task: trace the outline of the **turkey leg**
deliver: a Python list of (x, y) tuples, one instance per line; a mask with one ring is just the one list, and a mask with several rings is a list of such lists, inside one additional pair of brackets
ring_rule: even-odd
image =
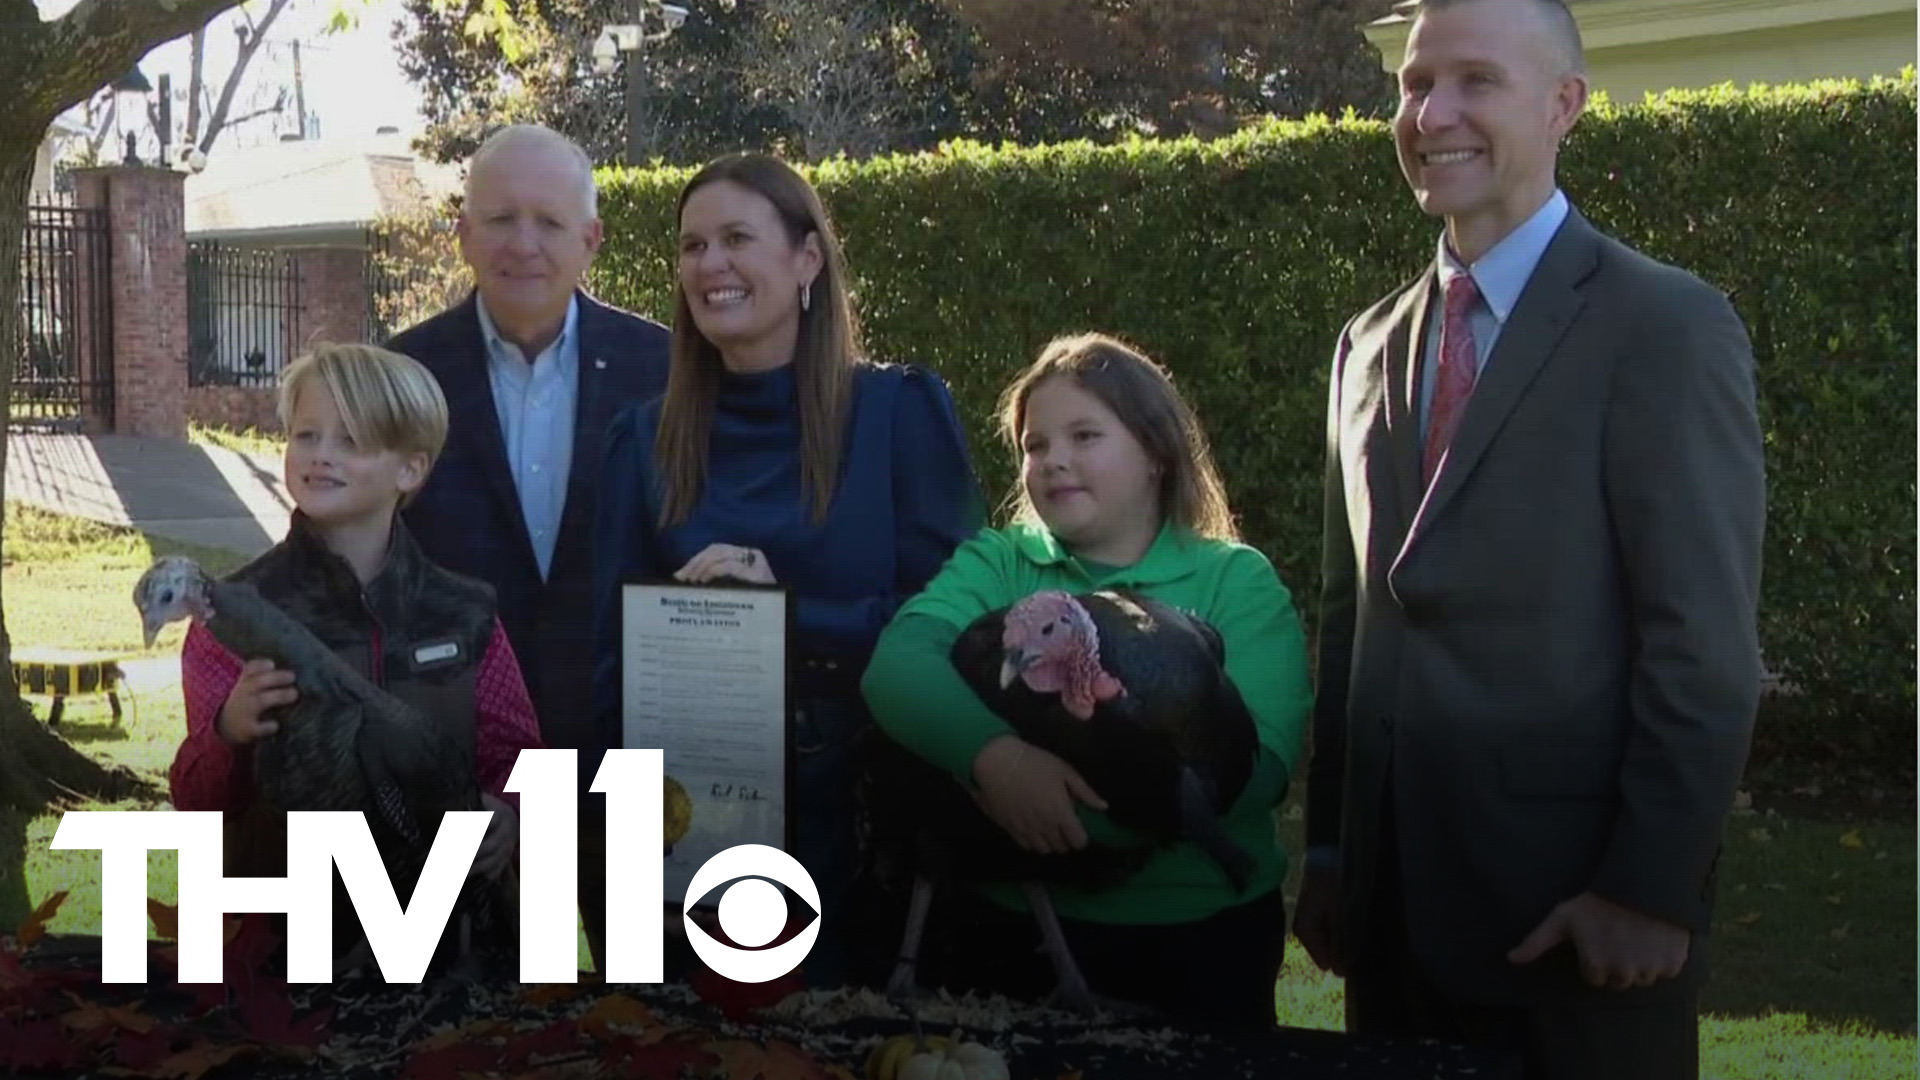
[(923, 938), (926, 921), (934, 889), (934, 882), (923, 873), (915, 877), (901, 950), (887, 988), (888, 999), (898, 1002), (915, 996), (918, 954)]
[(1036, 881), (1024, 882), (1024, 890), (1042, 934), (1043, 946), (1053, 964), (1058, 982), (1057, 987), (1046, 1003), (1091, 1017), (1103, 1012), (1123, 1017), (1141, 1017), (1151, 1012), (1148, 1008), (1095, 995), (1071, 954), (1054, 908), (1045, 887)]

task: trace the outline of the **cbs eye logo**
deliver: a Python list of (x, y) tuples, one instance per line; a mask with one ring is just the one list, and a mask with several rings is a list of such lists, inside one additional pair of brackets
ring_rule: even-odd
[[(818, 890), (808, 871), (790, 855), (771, 846), (747, 844), (727, 848), (706, 861), (689, 882), (682, 910), (692, 910), (696, 900), (723, 883), (733, 882), (720, 897), (717, 908), (718, 924), (728, 937), (746, 948), (735, 948), (712, 937), (690, 918), (684, 921), (684, 931), (697, 956), (716, 973), (735, 982), (762, 984), (790, 973), (806, 958), (819, 935), (823, 918)], [(793, 939), (772, 948), (762, 948), (778, 936), (787, 923), (787, 903), (774, 880), (796, 892), (817, 914)]]

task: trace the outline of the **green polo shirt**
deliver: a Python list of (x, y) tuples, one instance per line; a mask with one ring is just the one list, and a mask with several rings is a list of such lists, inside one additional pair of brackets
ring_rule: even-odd
[[(1287, 874), (1286, 855), (1278, 843), (1273, 811), (1284, 796), (1299, 755), (1313, 700), (1304, 635), (1290, 595), (1263, 554), (1248, 545), (1201, 538), (1172, 526), (1164, 528), (1143, 558), (1131, 567), (1104, 567), (1074, 558), (1041, 525), (1018, 524), (982, 532), (958, 549), (925, 590), (906, 603), (880, 638), (862, 685), (876, 723), (896, 741), (972, 786), (972, 761), (988, 742), (1013, 730), (982, 703), (949, 662), (949, 651), (962, 630), (980, 616), (1041, 590), (1087, 591), (1124, 587), (1196, 613), (1217, 627), (1225, 642), (1228, 673), (1255, 717), (1261, 750), (1251, 780), (1223, 823), (1229, 835), (1254, 857), (1255, 869), (1245, 893), (1236, 895), (1216, 863), (1190, 842), (1162, 849), (1124, 888), (1098, 893), (1058, 888), (1050, 893), (1061, 915), (1087, 921), (1126, 924), (1164, 924), (1198, 920), (1276, 889)], [(1134, 835), (1084, 805), (1078, 811), (1091, 839), (1125, 842)], [(1001, 905), (1024, 911), (1025, 901), (1015, 886), (990, 886), (983, 891)]]

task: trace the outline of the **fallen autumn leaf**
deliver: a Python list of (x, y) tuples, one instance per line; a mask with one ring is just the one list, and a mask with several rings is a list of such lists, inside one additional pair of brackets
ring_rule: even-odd
[(75, 1008), (62, 1014), (59, 1020), (69, 1028), (78, 1031), (127, 1031), (139, 1034), (150, 1033), (159, 1022), (136, 1007), (103, 1005), (83, 1000), (77, 995), (70, 992), (66, 995), (74, 1004)]
[(68, 890), (61, 890), (51, 895), (29, 914), (19, 927), (16, 935), (19, 946), (23, 948), (32, 946), (44, 936), (46, 924), (53, 918), (68, 896)]
[(648, 1006), (627, 995), (617, 994), (601, 998), (578, 1022), (579, 1030), (598, 1041), (610, 1041), (617, 1036), (640, 1034), (658, 1023)]
[(256, 1052), (257, 1048), (248, 1044), (217, 1044), (202, 1042), (169, 1057), (147, 1072), (135, 1074), (159, 1080), (200, 1080), (206, 1073), (243, 1055)]
[(765, 1047), (753, 1042), (742, 1040), (729, 1040), (708, 1045), (719, 1058), (727, 1080), (832, 1080), (821, 1064), (798, 1047), (778, 1040), (770, 1041)]
[(156, 937), (166, 940), (178, 940), (178, 906), (169, 905), (152, 898), (147, 899), (147, 908), (150, 919), (153, 923)]
[(500, 1062), (500, 1047), (496, 1045), (460, 1042), (411, 1055), (400, 1075), (403, 1080), (459, 1080), (464, 1072), (492, 1072), (498, 1069)]
[(578, 1050), (578, 1028), (572, 1020), (559, 1020), (535, 1031), (518, 1034), (505, 1045), (499, 1057), (504, 1068), (519, 1070), (535, 1063), (533, 1059), (558, 1057)]
[(631, 1039), (620, 1039), (609, 1046), (600, 1059), (611, 1074), (629, 1080), (678, 1080), (689, 1066), (704, 1070), (718, 1063), (719, 1059), (700, 1043), (684, 1039), (668, 1040), (647, 1045)]
[(77, 1068), (87, 1060), (87, 1054), (70, 1039), (57, 1019), (40, 1019), (16, 1023), (5, 1017), (0, 1017), (0, 1066), (16, 1070), (69, 1070)]
[(521, 1000), (526, 1004), (537, 1007), (567, 1002), (577, 996), (581, 988), (575, 984), (556, 983), (537, 986), (522, 993)]

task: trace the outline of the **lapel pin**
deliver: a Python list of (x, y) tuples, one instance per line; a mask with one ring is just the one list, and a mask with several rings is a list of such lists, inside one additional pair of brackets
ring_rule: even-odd
[(605, 359), (595, 358), (594, 363), (594, 367), (598, 370), (603, 370), (607, 367)]

